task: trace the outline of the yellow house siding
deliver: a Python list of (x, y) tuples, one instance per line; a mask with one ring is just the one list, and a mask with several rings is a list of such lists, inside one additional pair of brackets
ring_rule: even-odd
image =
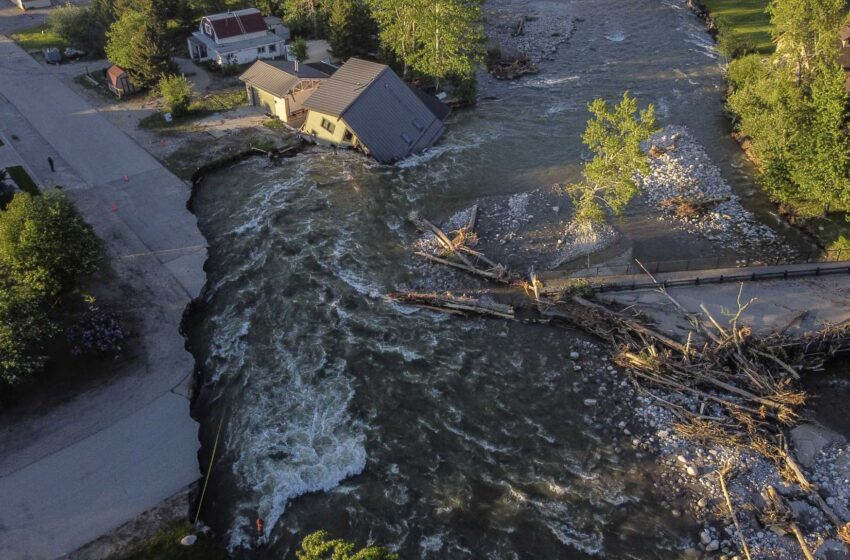
[[(304, 123), (301, 128), (302, 132), (314, 136), (319, 142), (330, 143), (343, 146), (355, 145), (359, 143), (357, 137), (352, 134), (351, 140), (344, 140), (345, 133), (348, 128), (344, 120), (338, 117), (322, 113), (314, 110), (310, 110)], [(324, 118), (335, 126), (333, 132), (327, 130), (321, 125)]]

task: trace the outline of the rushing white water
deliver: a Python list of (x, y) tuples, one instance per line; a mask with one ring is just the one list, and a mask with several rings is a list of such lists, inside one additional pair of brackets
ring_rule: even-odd
[[(210, 244), (207, 291), (192, 320), (190, 339), (205, 377), (194, 412), (201, 420), (205, 451), (208, 455), (219, 419), (224, 415), (224, 439), (212, 473), (203, 518), (226, 537), (239, 558), (292, 558), (295, 542), (310, 531), (322, 528), (362, 543), (373, 538), (396, 549), (405, 558), (670, 558), (671, 535), (663, 528), (668, 510), (645, 496), (652, 484), (642, 479), (645, 463), (621, 467), (616, 436), (583, 404), (587, 395), (612, 395), (615, 379), (601, 381), (596, 370), (607, 372), (601, 353), (582, 347), (595, 371), (577, 370), (567, 358), (570, 348), (583, 344), (573, 333), (488, 321), (460, 321), (388, 302), (384, 293), (422, 280), (407, 270), (408, 248), (417, 234), (405, 219), (414, 211), (429, 217), (447, 217), (482, 197), (505, 196), (505, 215), (522, 224), (530, 221), (527, 189), (577, 179), (587, 102), (600, 95), (614, 100), (629, 88), (644, 102), (656, 102), (661, 120), (687, 125), (721, 165), (738, 157), (734, 142), (724, 139), (720, 71), (703, 39), (694, 39), (700, 24), (676, 2), (579, 0), (568, 5), (586, 20), (539, 76), (512, 84), (481, 82), (485, 97), (475, 109), (456, 112), (449, 120), (447, 135), (432, 150), (389, 167), (352, 153), (313, 149), (274, 168), (253, 160), (207, 179), (194, 201), (201, 227)], [(635, 251), (651, 260), (695, 249), (671, 233), (637, 229)], [(628, 413), (628, 403), (615, 403), (605, 414)], [(257, 535), (255, 519), (265, 520), (264, 535)]]

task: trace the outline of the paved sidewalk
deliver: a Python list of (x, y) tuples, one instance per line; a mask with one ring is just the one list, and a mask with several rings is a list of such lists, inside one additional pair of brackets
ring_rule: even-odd
[(128, 308), (143, 309), (139, 335), (146, 354), (109, 382), (37, 417), (27, 418), (0, 431), (0, 556), (3, 560), (56, 558), (117, 527), (199, 478), (197, 424), (189, 417), (188, 382), (194, 363), (178, 330), (184, 307), (199, 294), (204, 282), (205, 243), (186, 204), (189, 188), (52, 74), (0, 34), (0, 134), (20, 137), (13, 146), (41, 184), (53, 184), (56, 179), (45, 167), (48, 154), (57, 162), (61, 183), (105, 243), (116, 277), (115, 286)]

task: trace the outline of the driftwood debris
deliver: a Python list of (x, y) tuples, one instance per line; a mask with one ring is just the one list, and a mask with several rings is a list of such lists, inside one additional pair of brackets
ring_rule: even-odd
[(470, 314), (495, 317), (505, 319), (516, 319), (515, 312), (512, 306), (469, 296), (459, 295), (448, 293), (400, 292), (393, 292), (387, 296), (392, 300), (402, 303), (444, 312), (463, 315)]
[(538, 67), (529, 59), (527, 55), (522, 55), (514, 59), (502, 59), (490, 64), (488, 68), (489, 73), (495, 78), (501, 80), (515, 80), (526, 75), (537, 74), (539, 71)]
[(523, 15), (519, 19), (517, 25), (516, 25), (512, 34), (513, 37), (518, 37), (523, 35), (524, 33), (525, 24), (527, 20), (527, 16)]
[(472, 210), (466, 225), (455, 231), (452, 238), (438, 227), (424, 218), (417, 219), (421, 228), (432, 232), (438, 244), (442, 250), (439, 254), (423, 251), (418, 251), (413, 254), (435, 263), (452, 267), (508, 286), (522, 281), (506, 267), (490, 259), (482, 253), (471, 248), (477, 243), (477, 235), (475, 231), (478, 208), (476, 204)]
[[(467, 295), (443, 294), (393, 294), (395, 300), (454, 313), (482, 315), (550, 325), (570, 325), (605, 340), (614, 350), (614, 361), (626, 370), (638, 390), (654, 399), (677, 417), (676, 429), (682, 437), (751, 450), (773, 461), (784, 478), (797, 484), (811, 502), (820, 509), (835, 527), (839, 537), (850, 539), (850, 526), (829, 507), (809, 480), (787, 445), (786, 431), (796, 424), (808, 396), (798, 386), (802, 373), (821, 369), (826, 361), (840, 352), (850, 350), (850, 322), (800, 336), (792, 335), (783, 329), (766, 336), (756, 336), (740, 319), (752, 301), (744, 302), (739, 291), (737, 311), (724, 322), (717, 320), (704, 305), (701, 313), (690, 313), (656, 281), (658, 288), (692, 324), (685, 344), (656, 331), (639, 316), (589, 301), (576, 294), (565, 293), (555, 296), (542, 296), (539, 281), (532, 272), (530, 283), (511, 275), (504, 266), (498, 265), (462, 243), (463, 232), (456, 233), (454, 238), (435, 232), (446, 254), (416, 253), (435, 263), (453, 267), (519, 289), (499, 292), (512, 297), (513, 306), (498, 307), (504, 304)], [(810, 554), (798, 526), (792, 523), (788, 529), (798, 537), (804, 555)], [(675, 395), (685, 395), (698, 401), (695, 409), (681, 404)], [(728, 495), (727, 502), (733, 521), (737, 520)], [(723, 472), (720, 480), (726, 494), (725, 481)], [(478, 262), (484, 262), (489, 268), (479, 268)], [(666, 392), (663, 399), (654, 388)]]
[(676, 216), (682, 218), (689, 218), (702, 215), (714, 208), (720, 203), (728, 201), (730, 197), (723, 197), (706, 200), (691, 199), (680, 195), (663, 200), (660, 204), (663, 208), (671, 208)]

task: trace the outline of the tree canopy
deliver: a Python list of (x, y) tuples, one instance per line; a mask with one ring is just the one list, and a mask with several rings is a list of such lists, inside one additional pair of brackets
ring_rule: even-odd
[(304, 538), (301, 544), (301, 549), (295, 553), (298, 560), (398, 560), (398, 555), (380, 546), (369, 546), (358, 551), (355, 545), (340, 539), (331, 539), (326, 531), (317, 531)]
[(0, 349), (0, 385), (15, 385), (27, 379), (42, 369), (47, 361), (46, 351), (58, 328), (50, 312), (62, 294), (72, 290), (80, 279), (94, 272), (99, 265), (101, 249), (100, 243), (91, 229), (76, 212), (73, 206), (61, 192), (53, 191), (37, 196), (21, 193), (16, 194), (5, 210), (0, 210)]
[(134, 83), (141, 87), (154, 87), (162, 76), (171, 73), (172, 66), (168, 50), (165, 24), (162, 18), (162, 8), (158, 0), (143, 0), (137, 9), (125, 9), (109, 29), (105, 50), (109, 60), (127, 71)]
[(48, 299), (54, 298), (73, 287), (79, 279), (94, 272), (99, 265), (101, 245), (91, 228), (77, 213), (70, 201), (57, 190), (37, 196), (24, 193), (18, 193), (4, 211), (0, 212), (0, 263), (9, 267), (19, 284)]
[(772, 0), (769, 9), (778, 47), (773, 57), (749, 56), (734, 61), (729, 68), (728, 75), (731, 88), (727, 106), (737, 115), (737, 129), (749, 142), (750, 153), (759, 169), (759, 181), (773, 198), (804, 216), (815, 215), (831, 208), (850, 208), (850, 140), (846, 133), (848, 118), (848, 98), (845, 88), (845, 73), (838, 61), (838, 31), (846, 16), (843, 0)]
[(594, 158), (583, 166), (584, 181), (569, 186), (568, 190), (576, 207), (576, 218), (581, 221), (604, 221), (606, 208), (616, 215), (620, 214), (639, 191), (634, 177), (636, 173), (647, 173), (649, 169), (648, 157), (641, 149), (641, 143), (647, 140), (655, 131), (654, 106), (650, 104), (647, 109), (639, 111), (637, 99), (625, 92), (621, 101), (611, 109), (604, 99), (596, 99), (587, 106), (593, 117), (589, 120), (582, 140), (594, 154)]
[(481, 23), (481, 0), (367, 0), (378, 25), (382, 45), (399, 58), (404, 65), (406, 74), (408, 68), (440, 81), (449, 77), (468, 78), (474, 73), (475, 63), (483, 56), (484, 35)]

